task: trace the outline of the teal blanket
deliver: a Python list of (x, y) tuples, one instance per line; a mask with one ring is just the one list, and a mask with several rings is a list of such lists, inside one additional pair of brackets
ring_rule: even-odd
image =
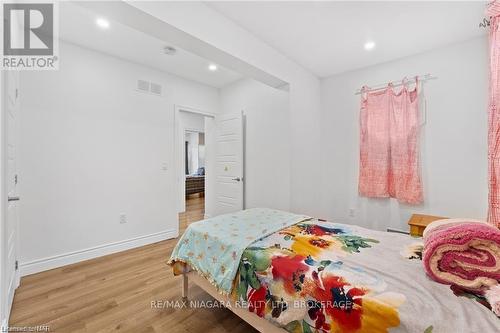
[(239, 266), (240, 259), (244, 250), (254, 242), (284, 228), (308, 219), (309, 217), (276, 210), (261, 208), (256, 208), (219, 216), (191, 224), (187, 229), (177, 244), (168, 263), (170, 265), (179, 262), (187, 263), (195, 270), (210, 281), (222, 294), (229, 294)]

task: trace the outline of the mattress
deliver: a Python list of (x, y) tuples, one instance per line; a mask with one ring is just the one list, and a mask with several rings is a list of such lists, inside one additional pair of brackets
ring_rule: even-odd
[[(301, 221), (254, 239), (248, 243), (239, 258), (230, 296), (249, 311), (290, 332), (498, 332), (500, 321), (489, 308), (484, 298), (466, 291), (437, 283), (429, 278), (424, 271), (415, 239), (405, 235), (376, 231), (356, 226), (329, 222), (316, 219), (302, 219)], [(248, 216), (241, 228), (252, 229)], [(196, 267), (196, 255), (189, 264)], [(238, 219), (233, 217), (232, 221), (237, 224)], [(226, 254), (220, 252), (219, 259)]]

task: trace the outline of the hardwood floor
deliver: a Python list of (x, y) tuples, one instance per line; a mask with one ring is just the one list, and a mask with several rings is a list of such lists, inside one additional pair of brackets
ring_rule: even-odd
[[(164, 308), (152, 306), (152, 302), (181, 301), (181, 277), (174, 277), (166, 262), (178, 239), (173, 239), (51, 270), (28, 276), (22, 278), (20, 287), (16, 291), (10, 319), (10, 327), (47, 325), (50, 332), (161, 332), (257, 332), (252, 328), (227, 309), (213, 308), (214, 309)], [(189, 224), (204, 218), (204, 197), (192, 197), (187, 202), (187, 212), (180, 214), (181, 234)], [(196, 286), (190, 286), (189, 294), (191, 300), (211, 300), (210, 296)]]
[(205, 202), (204, 197), (199, 194), (193, 194), (188, 196), (186, 200), (186, 211), (179, 214), (180, 226), (180, 233), (182, 234), (185, 230), (185, 229), (190, 223), (198, 221), (203, 219), (205, 212), (204, 208)]

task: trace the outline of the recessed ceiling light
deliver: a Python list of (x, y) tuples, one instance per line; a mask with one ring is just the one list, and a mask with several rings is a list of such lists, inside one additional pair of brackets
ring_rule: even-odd
[(208, 67), (209, 70), (212, 71), (216, 71), (218, 68), (216, 64), (210, 64)]
[(374, 41), (369, 41), (364, 44), (364, 46), (365, 50), (370, 51), (368, 50), (372, 50), (374, 49), (376, 45)]
[(98, 18), (97, 20), (96, 18), (96, 23), (100, 28), (105, 29), (109, 28), (110, 24), (109, 21), (103, 18)]

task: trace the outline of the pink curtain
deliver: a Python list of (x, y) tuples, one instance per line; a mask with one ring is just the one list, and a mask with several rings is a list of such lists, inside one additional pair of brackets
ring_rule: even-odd
[(423, 202), (423, 194), (420, 176), (418, 146), (419, 124), (418, 91), (418, 81), (414, 90), (409, 90), (406, 85), (397, 93), (391, 85), (381, 91), (364, 93), (362, 98), (360, 116), (360, 157), (359, 194), (363, 196), (381, 198), (392, 197), (403, 203), (418, 204)]
[(488, 6), (488, 14), (491, 18), (490, 23), (490, 97), (489, 109), (488, 146), (489, 182), (489, 200), (488, 221), (500, 228), (500, 112), (499, 108), (500, 100), (500, 1), (495, 1)]

